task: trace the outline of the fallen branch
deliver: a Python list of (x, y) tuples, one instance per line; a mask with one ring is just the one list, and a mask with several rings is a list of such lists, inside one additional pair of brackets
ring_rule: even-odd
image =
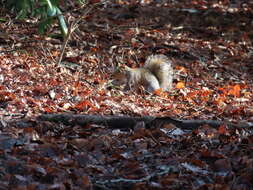
[(99, 184), (100, 186), (103, 185), (103, 186), (108, 185), (116, 185), (116, 187), (118, 183), (123, 183), (134, 184), (143, 182), (147, 182), (151, 180), (153, 178), (159, 177), (168, 174), (172, 173), (177, 169), (173, 166), (169, 166), (162, 170), (163, 171), (153, 173), (144, 177), (137, 179), (118, 178), (116, 179), (98, 180), (94, 181), (95, 185)]
[(253, 127), (253, 123), (250, 122), (238, 123), (237, 124), (229, 122), (222, 121), (208, 120), (181, 120), (173, 119), (169, 117), (157, 117), (147, 116), (141, 117), (119, 116), (111, 116), (91, 115), (69, 114), (43, 114), (38, 117), (39, 120), (44, 121), (48, 121), (53, 122), (62, 123), (66, 125), (83, 125), (94, 124), (107, 126), (111, 128), (118, 129), (133, 129), (138, 123), (142, 122), (146, 128), (154, 128), (161, 127), (167, 124), (172, 124), (181, 129), (193, 130), (199, 127), (204, 125), (208, 125), (212, 127), (217, 128), (222, 125), (226, 125), (230, 128), (249, 128)]

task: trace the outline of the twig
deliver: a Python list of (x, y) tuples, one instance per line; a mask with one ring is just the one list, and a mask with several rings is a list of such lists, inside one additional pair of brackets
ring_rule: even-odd
[(77, 19), (71, 23), (66, 37), (65, 36), (64, 41), (61, 49), (61, 53), (57, 62), (57, 63), (59, 66), (61, 62), (64, 54), (65, 52), (65, 50), (71, 35), (76, 29), (77, 28), (78, 28), (79, 23), (84, 17), (85, 16), (96, 6), (94, 6), (89, 9), (81, 16)]
[(165, 175), (170, 173), (173, 172), (173, 167), (169, 167), (160, 172), (154, 173), (151, 174), (145, 177), (138, 179), (130, 179), (122, 178), (107, 180), (102, 181), (100, 180), (101, 181), (97, 181), (94, 183), (101, 185), (103, 185), (115, 183), (123, 183), (121, 182), (128, 183), (138, 183), (148, 181), (153, 178), (156, 177)]

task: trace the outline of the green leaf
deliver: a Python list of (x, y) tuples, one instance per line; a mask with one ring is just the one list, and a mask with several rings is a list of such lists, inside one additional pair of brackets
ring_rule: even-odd
[(0, 22), (5, 22), (8, 21), (4, 18), (0, 17)]
[(44, 20), (39, 23), (39, 28), (38, 29), (40, 34), (44, 34), (47, 28), (48, 27), (52, 24), (53, 20), (53, 18), (49, 17), (51, 18), (48, 18)]

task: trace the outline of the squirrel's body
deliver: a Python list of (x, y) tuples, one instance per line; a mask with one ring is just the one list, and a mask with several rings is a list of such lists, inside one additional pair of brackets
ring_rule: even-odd
[(116, 80), (118, 84), (126, 84), (126, 89), (137, 88), (141, 86), (143, 86), (147, 91), (152, 92), (161, 88), (163, 89), (161, 90), (167, 91), (171, 89), (172, 85), (173, 74), (173, 70), (171, 65), (171, 61), (164, 55), (152, 55), (147, 58), (147, 59), (143, 68), (130, 68), (126, 66), (125, 67), (118, 70), (113, 74), (113, 78)]

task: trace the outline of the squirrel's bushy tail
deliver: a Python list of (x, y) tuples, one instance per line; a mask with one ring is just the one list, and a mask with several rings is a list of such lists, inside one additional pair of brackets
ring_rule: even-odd
[(160, 54), (156, 55), (152, 55), (148, 57), (145, 63), (144, 68), (145, 68), (151, 71), (157, 78), (159, 82), (161, 88), (165, 91), (167, 91), (171, 89), (172, 88), (173, 76), (173, 70), (171, 61), (167, 58), (167, 56)]

